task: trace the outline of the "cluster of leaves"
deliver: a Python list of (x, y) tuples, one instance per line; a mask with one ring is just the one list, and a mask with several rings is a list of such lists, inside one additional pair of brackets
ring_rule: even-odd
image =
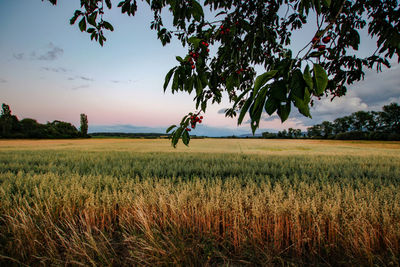
[[(162, 44), (166, 46), (174, 34), (188, 50), (186, 57), (177, 57), (178, 65), (170, 70), (165, 78), (164, 91), (172, 78), (171, 91), (195, 92), (196, 113), (205, 112), (209, 103), (220, 103), (226, 94), (232, 106), (226, 110), (226, 116), (233, 117), (238, 116), (238, 124), (242, 123), (244, 116), (249, 113), (253, 134), (258, 127), (261, 115), (264, 111), (270, 115), (276, 112), (283, 122), (288, 118), (293, 107), (297, 108), (304, 116), (311, 117), (310, 108), (315, 98), (323, 96), (340, 97), (346, 93), (346, 85), (364, 78), (364, 67), (381, 70), (382, 65), (390, 67), (388, 59), (400, 54), (400, 8), (397, 0), (334, 1), (328, 0), (206, 0), (201, 4), (195, 0), (176, 1), (170, 0), (145, 0), (154, 14), (154, 19), (151, 24)], [(80, 17), (79, 27), (102, 45), (105, 40), (103, 30), (113, 30), (112, 26), (102, 19), (104, 1), (107, 7), (111, 9), (111, 0), (81, 0), (81, 10), (77, 10), (71, 20), (71, 25)], [(301, 30), (311, 20), (315, 25), (314, 39), (304, 43), (304, 48), (295, 54), (291, 49), (292, 32)], [(377, 39), (377, 49), (373, 54), (365, 58), (360, 58), (354, 53), (360, 46), (360, 32), (367, 28), (369, 35)], [(172, 144), (175, 145), (181, 137), (185, 144), (189, 143), (188, 133), (184, 131), (186, 116), (172, 133)], [(136, 0), (123, 0), (118, 5), (122, 13), (134, 16), (138, 7)], [(161, 12), (167, 8), (173, 15), (173, 29), (164, 28)], [(192, 51), (199, 51), (195, 67), (187, 62)], [(263, 66), (266, 72), (256, 77), (255, 66)], [(209, 20), (204, 14), (203, 8), (209, 8), (213, 18)], [(203, 43), (210, 44), (211, 53), (201, 47)], [(330, 42), (325, 45), (316, 46), (324, 38)], [(311, 15), (316, 17), (315, 22), (311, 19)], [(54, 4), (57, 0), (48, 0)], [(87, 23), (94, 27), (87, 28)]]

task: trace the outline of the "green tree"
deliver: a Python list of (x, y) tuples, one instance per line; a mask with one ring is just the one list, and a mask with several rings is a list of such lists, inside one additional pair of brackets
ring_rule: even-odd
[(82, 137), (87, 137), (88, 135), (88, 120), (87, 115), (86, 115), (82, 113), (81, 115), (80, 113), (80, 132)]
[(395, 133), (400, 134), (400, 108), (399, 104), (395, 103), (391, 103), (391, 104), (383, 106), (383, 111), (379, 114), (381, 114), (381, 118), (384, 123), (384, 128), (388, 131)]
[(333, 130), (333, 124), (331, 122), (327, 121), (323, 121), (320, 125), (321, 125), (321, 129), (322, 135), (324, 138), (330, 138), (332, 136)]
[(307, 136), (310, 138), (321, 138), (322, 136), (322, 128), (321, 124), (317, 124), (313, 126), (307, 128)]
[[(166, 46), (174, 35), (188, 50), (186, 55), (177, 56), (178, 65), (170, 70), (165, 77), (164, 90), (168, 88), (170, 80), (172, 92), (184, 91), (195, 94), (196, 110), (183, 117), (181, 122), (168, 128), (172, 135), (172, 143), (175, 147), (180, 137), (185, 144), (189, 143), (188, 127), (197, 123), (191, 118), (206, 110), (208, 105), (221, 102), (223, 97), (228, 96), (231, 106), (226, 112), (226, 116), (238, 116), (238, 124), (242, 123), (245, 115), (249, 114), (253, 133), (259, 126), (259, 122), (263, 111), (270, 115), (276, 112), (283, 122), (288, 118), (292, 108), (297, 108), (303, 116), (311, 117), (310, 105), (322, 95), (337, 97), (344, 95), (347, 90), (346, 86), (363, 78), (365, 68), (374, 68), (381, 70), (382, 65), (390, 66), (388, 59), (400, 54), (400, 16), (398, 0), (366, 0), (362, 1), (334, 0), (254, 0), (250, 1), (238, 0), (206, 0), (201, 4), (195, 0), (180, 1), (168, 0), (145, 0), (154, 15), (150, 28), (156, 31), (161, 43)], [(70, 24), (78, 24), (80, 31), (89, 33), (91, 39), (103, 45), (106, 40), (104, 34), (107, 30), (113, 31), (114, 27), (103, 19), (103, 14), (112, 7), (111, 0), (81, 0), (81, 8), (73, 13)], [(353, 52), (359, 49), (360, 41), (360, 33), (365, 30), (377, 40), (376, 51), (364, 58), (359, 57)], [(291, 47), (293, 32), (312, 28), (307, 24), (313, 24), (314, 34), (303, 43), (304, 47), (298, 51), (293, 51)], [(122, 0), (117, 6), (125, 15), (134, 16), (138, 10), (137, 0)], [(162, 11), (172, 12), (172, 28), (165, 28), (162, 16)], [(255, 66), (262, 66), (266, 72), (256, 77)], [(205, 17), (203, 8), (209, 9), (211, 14)], [(47, 0), (56, 5), (57, 0)]]
[(344, 133), (349, 131), (351, 128), (352, 123), (353, 125), (353, 118), (350, 116), (346, 116), (344, 117), (338, 118), (334, 120), (333, 125), (333, 130), (334, 134)]
[(351, 115), (353, 120), (352, 126), (352, 130), (355, 131), (371, 131), (375, 129), (376, 125), (376, 124), (373, 119), (373, 115), (369, 112), (363, 111), (357, 111)]
[(18, 129), (18, 118), (12, 114), (10, 107), (7, 104), (3, 103), (2, 108), (0, 120), (0, 124), (2, 131), (2, 136), (5, 137), (12, 137), (13, 133)]
[(294, 132), (294, 138), (300, 138), (302, 136), (302, 132), (301, 129), (295, 129)]

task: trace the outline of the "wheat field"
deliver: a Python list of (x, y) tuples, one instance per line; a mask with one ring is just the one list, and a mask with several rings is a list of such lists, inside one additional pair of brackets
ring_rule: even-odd
[(63, 265), (122, 266), (140, 265), (149, 266), (159, 265), (204, 266), (218, 265), (311, 266), (398, 266), (400, 258), (400, 142), (372, 142), (304, 140), (220, 139), (193, 139), (189, 148), (181, 146), (174, 150), (166, 139), (93, 139), (85, 140), (0, 140), (0, 265), (57, 266)]

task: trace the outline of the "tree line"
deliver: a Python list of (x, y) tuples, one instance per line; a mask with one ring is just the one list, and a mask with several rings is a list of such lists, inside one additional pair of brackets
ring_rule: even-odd
[(383, 106), (382, 111), (358, 111), (351, 114), (351, 115), (338, 118), (333, 121), (325, 121), (307, 128), (307, 133), (302, 133), (300, 129), (295, 129), (291, 128), (275, 133), (263, 132), (262, 134), (263, 138), (304, 138), (327, 139), (352, 140), (400, 140), (400, 106), (396, 103), (391, 103), (391, 104)]
[(44, 124), (38, 123), (35, 119), (27, 118), (20, 120), (14, 115), (12, 115), (11, 109), (7, 104), (3, 103), (0, 119), (0, 138), (31, 138), (44, 139), (79, 138), (86, 138), (90, 137), (88, 134), (88, 122), (87, 115), (83, 114), (80, 115), (80, 121), (81, 125), (80, 130), (70, 123), (57, 120)]

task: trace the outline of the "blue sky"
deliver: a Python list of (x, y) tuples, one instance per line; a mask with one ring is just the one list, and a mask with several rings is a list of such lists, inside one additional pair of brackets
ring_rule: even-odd
[[(96, 43), (91, 42), (88, 35), (79, 31), (77, 26), (69, 26), (69, 20), (75, 9), (79, 7), (79, 0), (59, 1), (57, 6), (38, 0), (0, 0), (0, 96), (0, 102), (9, 104), (14, 114), (20, 118), (34, 118), (43, 123), (47, 121), (60, 120), (67, 121), (79, 126), (79, 113), (88, 114), (89, 122), (89, 131), (110, 130), (141, 131), (162, 131), (169, 125), (177, 123), (186, 113), (194, 110), (193, 95), (164, 93), (162, 87), (165, 75), (176, 64), (175, 55), (185, 55), (186, 51), (176, 40), (164, 48), (156, 37), (156, 33), (150, 30), (151, 12), (140, 4), (137, 15), (133, 18), (120, 14), (120, 10), (115, 8), (107, 12), (105, 18), (114, 25), (115, 31), (107, 34), (108, 40), (103, 48)], [(377, 75), (374, 71), (368, 71), (365, 80), (349, 87), (348, 95), (332, 102), (328, 99), (323, 99), (316, 104), (312, 111), (313, 119), (308, 119), (294, 113), (290, 119), (282, 125), (276, 116), (263, 116), (260, 132), (266, 130), (275, 131), (291, 127), (304, 129), (310, 125), (343, 116), (359, 110), (378, 110), (385, 104), (392, 102), (400, 102), (400, 67), (395, 63), (392, 68)], [(221, 111), (230, 105), (226, 102), (212, 106), (205, 115), (204, 124), (192, 134), (224, 135), (249, 133), (250, 125), (236, 126), (236, 120), (225, 118)], [(293, 50), (299, 49), (313, 37), (313, 29), (309, 28), (303, 32), (294, 35)], [(358, 54), (366, 55), (373, 50), (374, 42), (362, 35), (362, 45)], [(119, 1), (113, 1), (114, 6)]]

